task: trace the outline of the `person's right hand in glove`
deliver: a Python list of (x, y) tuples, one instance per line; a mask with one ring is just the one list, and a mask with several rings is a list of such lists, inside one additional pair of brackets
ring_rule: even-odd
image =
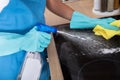
[(33, 29), (32, 29), (27, 33), (23, 35), (18, 34), (14, 33), (1, 32), (0, 35), (0, 41), (1, 39), (0, 44), (0, 51), (1, 55), (0, 56), (6, 55), (10, 55), (9, 54), (17, 52), (23, 50), (33, 52), (39, 51), (37, 52), (43, 52), (45, 48), (47, 48), (50, 43), (51, 39), (51, 34), (49, 33), (38, 31), (37, 32), (37, 27), (35, 27), (37, 26), (33, 27)]
[(26, 34), (25, 34), (23, 38), (22, 36), (23, 39), (21, 44), (20, 47), (22, 50), (34, 52), (38, 51), (39, 52), (43, 52), (45, 48), (47, 48), (50, 43), (51, 39), (51, 34), (49, 33), (44, 32), (40, 31), (39, 32), (37, 26), (36, 26)]
[(79, 12), (75, 11), (74, 11), (72, 15), (72, 17), (70, 23), (70, 28), (73, 29), (91, 29), (95, 28), (96, 25), (99, 25), (106, 29), (113, 30), (120, 30), (120, 28), (119, 28), (115, 26), (110, 25), (110, 23), (115, 21), (115, 19), (111, 18), (102, 18), (104, 19), (91, 18)]

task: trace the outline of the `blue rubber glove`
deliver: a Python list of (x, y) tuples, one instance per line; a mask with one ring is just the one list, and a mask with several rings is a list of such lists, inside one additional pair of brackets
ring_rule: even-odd
[(21, 44), (21, 47), (19, 47), (23, 50), (34, 52), (36, 52), (34, 51), (43, 52), (44, 49), (47, 48), (51, 40), (51, 34), (44, 32), (36, 31), (38, 30), (36, 26), (35, 26), (30, 32), (25, 35), (23, 40)]
[(13, 33), (10, 33), (0, 32), (0, 56), (7, 55), (17, 52), (21, 50), (29, 51), (34, 52), (36, 51), (41, 52), (49, 45), (51, 38), (51, 34), (50, 34), (43, 32), (37, 31), (37, 27), (34, 27), (34, 28), (29, 31), (29, 32), (24, 35), (17, 34)]
[(72, 17), (70, 23), (70, 28), (73, 29), (92, 29), (97, 25), (101, 25), (103, 28), (113, 30), (119, 30), (119, 28), (114, 26), (111, 26), (110, 23), (116, 20), (112, 18), (105, 18), (101, 19), (91, 18), (79, 12), (75, 11), (74, 11), (72, 15)]

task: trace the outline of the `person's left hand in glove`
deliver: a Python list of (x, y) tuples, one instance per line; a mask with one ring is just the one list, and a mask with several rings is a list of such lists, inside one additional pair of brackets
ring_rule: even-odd
[(103, 28), (111, 30), (120, 30), (120, 28), (119, 28), (115, 26), (110, 25), (111, 21), (112, 22), (116, 20), (112, 18), (105, 18), (101, 19), (91, 18), (79, 12), (75, 11), (74, 11), (72, 15), (72, 17), (70, 23), (70, 28), (73, 29), (91, 29), (95, 28), (96, 25), (101, 25)]

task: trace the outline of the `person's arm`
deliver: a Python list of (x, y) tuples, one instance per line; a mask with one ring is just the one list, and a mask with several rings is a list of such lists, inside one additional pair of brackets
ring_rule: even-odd
[(112, 18), (98, 19), (92, 18), (86, 15), (81, 13), (82, 12), (75, 11), (71, 8), (63, 3), (62, 2), (61, 0), (47, 0), (47, 8), (51, 11), (59, 16), (60, 16), (69, 20), (70, 20), (70, 28), (73, 29), (88, 29), (92, 28), (92, 29), (96, 27), (96, 25), (101, 25), (103, 28), (113, 30), (120, 30), (119, 28), (115, 26), (111, 26), (110, 23), (116, 20)]
[(69, 20), (71, 19), (72, 15), (72, 13), (75, 11), (73, 9), (61, 2), (63, 1), (60, 0), (47, 0), (47, 8), (51, 11), (57, 15)]

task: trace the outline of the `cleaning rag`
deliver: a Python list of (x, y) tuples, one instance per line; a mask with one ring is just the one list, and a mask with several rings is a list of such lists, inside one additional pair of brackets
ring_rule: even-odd
[[(120, 36), (120, 30), (116, 31), (117, 30), (111, 30), (103, 28), (101, 25), (95, 25), (97, 26), (93, 29), (93, 33), (94, 31), (96, 36), (97, 35), (101, 36), (107, 40), (108, 40), (115, 36), (116, 35)], [(110, 24), (110, 25), (118, 27), (120, 27), (120, 20), (117, 20), (111, 23)]]

